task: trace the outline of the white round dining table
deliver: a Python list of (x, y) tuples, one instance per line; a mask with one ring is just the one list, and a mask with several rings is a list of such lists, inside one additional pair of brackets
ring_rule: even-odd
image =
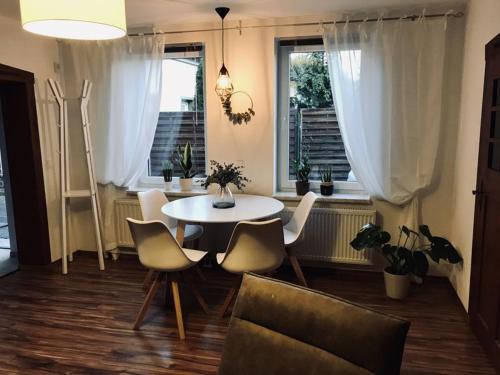
[(242, 194), (234, 194), (235, 206), (230, 208), (220, 209), (212, 207), (213, 195), (204, 195), (178, 199), (162, 206), (161, 211), (166, 215), (178, 221), (176, 236), (178, 243), (182, 245), (184, 238), (184, 232), (186, 223), (192, 222), (197, 223), (233, 223), (241, 221), (252, 221), (272, 216), (278, 213), (284, 209), (284, 204), (280, 201), (274, 198), (256, 195)]

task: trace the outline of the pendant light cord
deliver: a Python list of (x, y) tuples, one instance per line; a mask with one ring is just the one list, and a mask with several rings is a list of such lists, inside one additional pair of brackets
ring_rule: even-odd
[(223, 66), (225, 66), (224, 61), (224, 18), (222, 18), (222, 31), (221, 29), (222, 35), (222, 58)]

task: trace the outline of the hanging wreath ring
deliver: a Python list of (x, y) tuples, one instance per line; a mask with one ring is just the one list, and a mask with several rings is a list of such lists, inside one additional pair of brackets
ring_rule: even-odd
[[(254, 104), (252, 99), (249, 94), (243, 91), (236, 91), (224, 98), (221, 98), (222, 105), (224, 110), (224, 113), (233, 124), (234, 125), (238, 124), (240, 125), (244, 123), (247, 124), (255, 114), (255, 112), (253, 109)], [(247, 96), (250, 101), (250, 107), (244, 112), (240, 112), (234, 113), (232, 110), (231, 100), (232, 96), (237, 94), (242, 94)]]

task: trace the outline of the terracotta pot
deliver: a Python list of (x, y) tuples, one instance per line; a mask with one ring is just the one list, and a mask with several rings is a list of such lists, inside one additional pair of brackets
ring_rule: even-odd
[(326, 196), (330, 196), (333, 194), (334, 186), (333, 187), (333, 182), (322, 182), (320, 185), (320, 191), (321, 195)]
[(171, 182), (173, 181), (164, 181), (165, 190), (168, 191), (172, 190), (173, 183)]
[(301, 196), (307, 194), (309, 191), (310, 183), (307, 181), (296, 181), (295, 183), (297, 196), (298, 195)]
[(182, 191), (188, 191), (192, 190), (192, 178), (179, 178), (179, 183), (181, 192)]
[(384, 270), (384, 278), (386, 293), (388, 297), (399, 300), (403, 299), (407, 297), (409, 293), (411, 278), (409, 274), (403, 275), (396, 275), (388, 271), (389, 267)]

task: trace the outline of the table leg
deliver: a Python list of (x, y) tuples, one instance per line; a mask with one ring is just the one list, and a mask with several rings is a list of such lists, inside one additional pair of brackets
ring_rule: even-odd
[(177, 224), (176, 239), (180, 246), (183, 247), (184, 241), (185, 228), (186, 224), (184, 221), (179, 220)]

